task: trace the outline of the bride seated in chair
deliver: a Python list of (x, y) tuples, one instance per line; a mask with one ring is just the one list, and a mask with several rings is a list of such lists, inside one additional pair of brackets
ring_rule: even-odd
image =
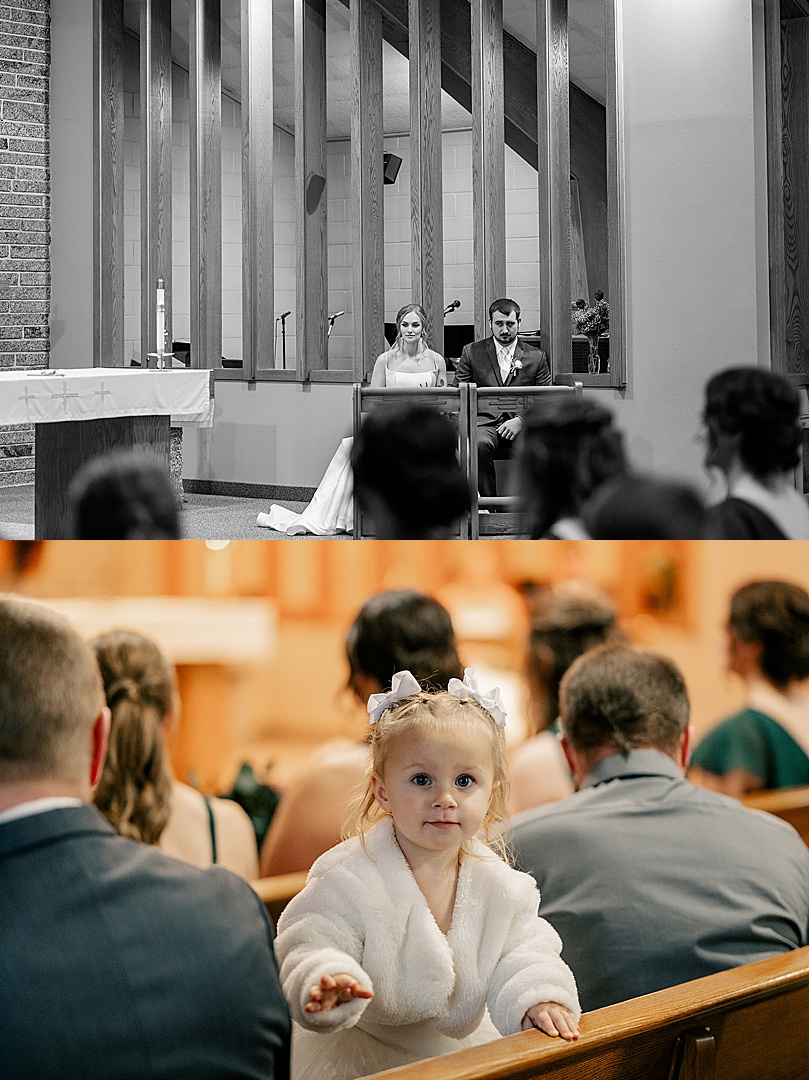
[[(353, 438), (344, 438), (332, 459), (309, 505), (299, 514), (276, 504), (271, 505), (269, 512), (258, 514), (257, 524), (290, 535), (310, 534), (321, 535), (352, 531), (353, 525), (352, 475), (350, 458)], [(447, 385), (446, 363), (443, 357), (427, 345), (424, 339), (425, 312), (420, 304), (411, 303), (401, 308), (396, 317), (397, 334), (393, 345), (376, 359), (371, 378), (371, 387), (442, 387)]]

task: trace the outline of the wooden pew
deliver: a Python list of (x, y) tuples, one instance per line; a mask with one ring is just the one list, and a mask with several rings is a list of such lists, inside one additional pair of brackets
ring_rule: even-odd
[(809, 1075), (808, 1052), (804, 1025), (809, 1011), (809, 947), (787, 953), (585, 1014), (581, 1023), (582, 1034), (576, 1043), (565, 1043), (531, 1030), (477, 1047), (376, 1074), (364, 1080), (638, 1080), (791, 1080)]
[(756, 809), (764, 810), (781, 818), (794, 827), (804, 841), (809, 847), (809, 786), (796, 787), (750, 793), (742, 799), (746, 806)]
[(288, 902), (303, 889), (306, 882), (307, 872), (297, 872), (284, 875), (280, 875), (256, 879), (249, 883), (264, 903), (275, 926), (281, 913)]

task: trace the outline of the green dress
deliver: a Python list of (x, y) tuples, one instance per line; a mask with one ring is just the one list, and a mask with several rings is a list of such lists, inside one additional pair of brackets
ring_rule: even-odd
[(801, 747), (781, 725), (769, 716), (753, 708), (748, 708), (723, 721), (703, 738), (692, 754), (691, 764), (721, 777), (734, 769), (743, 769), (762, 779), (765, 790), (809, 784), (809, 757)]

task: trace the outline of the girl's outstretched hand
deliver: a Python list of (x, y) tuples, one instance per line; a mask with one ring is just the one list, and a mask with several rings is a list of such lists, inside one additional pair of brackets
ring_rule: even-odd
[(347, 974), (338, 973), (334, 975), (323, 975), (318, 985), (311, 986), (309, 994), (310, 999), (305, 1008), (306, 1012), (329, 1011), (348, 1001), (358, 998), (368, 999), (373, 997), (373, 991), (359, 983), (354, 977)]
[(531, 1007), (524, 1015), (521, 1026), (523, 1030), (534, 1027), (550, 1036), (558, 1036), (569, 1041), (579, 1039), (579, 1025), (573, 1013), (563, 1005), (555, 1002), (543, 1002)]

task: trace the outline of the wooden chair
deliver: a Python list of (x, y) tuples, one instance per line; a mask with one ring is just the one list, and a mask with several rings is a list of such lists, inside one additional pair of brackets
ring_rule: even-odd
[(255, 879), (249, 883), (265, 905), (274, 925), (288, 902), (303, 889), (306, 882), (307, 872), (297, 872), (288, 874)]
[[(499, 411), (514, 413), (528, 410), (541, 398), (551, 394), (582, 394), (582, 382), (575, 381), (570, 384), (543, 386), (480, 387), (473, 383), (469, 383), (469, 422), (470, 444), (469, 450), (470, 488), (472, 498), (470, 539), (478, 539), (481, 531), (489, 535), (520, 532), (520, 515), (515, 512), (516, 500), (514, 496), (495, 496), (481, 497), (478, 493), (478, 433), (477, 418), (479, 406), (483, 405)], [(486, 518), (481, 527), (479, 509), (489, 509), (493, 507), (510, 508), (510, 512), (497, 514)]]
[(804, 841), (809, 847), (809, 785), (789, 788), (756, 792), (746, 795), (742, 800), (746, 806), (756, 809), (764, 810), (781, 818), (794, 827)]
[(792, 1080), (808, 1074), (804, 1024), (809, 1006), (809, 951), (807, 947), (584, 1014), (579, 1041), (566, 1043), (532, 1030), (476, 1047), (368, 1076), (366, 1080), (642, 1080)]
[[(464, 476), (469, 476), (469, 383), (456, 387), (418, 388), (391, 388), (369, 387), (355, 382), (353, 389), (353, 434), (357, 436), (364, 416), (379, 407), (412, 403), (424, 404), (437, 409), (443, 414), (456, 421), (459, 435), (459, 465)], [(355, 496), (354, 503), (354, 540), (369, 535)], [(469, 539), (469, 520), (465, 518), (461, 521), (459, 539)]]

